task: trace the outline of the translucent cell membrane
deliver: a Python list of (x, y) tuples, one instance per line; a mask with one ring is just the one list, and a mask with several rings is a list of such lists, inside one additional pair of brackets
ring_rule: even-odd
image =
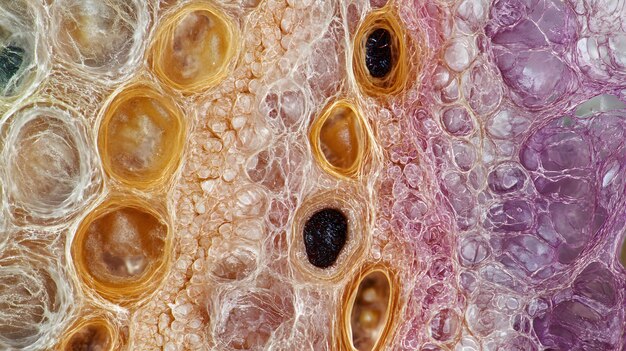
[(214, 85), (226, 76), (228, 67), (237, 50), (238, 44), (238, 30), (228, 16), (205, 2), (195, 2), (170, 15), (159, 28), (152, 48), (151, 65), (161, 80), (174, 88), (191, 93), (198, 92)]
[(24, 349), (28, 350), (43, 349), (50, 346), (51, 336), (58, 333), (69, 307), (70, 297), (66, 281), (59, 274), (51, 261), (37, 256), (32, 252), (27, 252), (7, 250), (0, 260), (0, 349), (6, 350), (13, 349)]
[(168, 226), (159, 213), (148, 204), (140, 200), (128, 196), (110, 199), (88, 215), (81, 224), (72, 244), (72, 256), (78, 271), (84, 282), (93, 287), (102, 295), (119, 303), (133, 302), (159, 285), (161, 277), (165, 274), (163, 270), (169, 254), (170, 243)]
[(52, 5), (53, 26), (55, 26), (57, 33), (56, 41), (59, 48), (59, 54), (66, 60), (73, 64), (72, 68), (76, 68), (93, 73), (105, 75), (111, 78), (119, 78), (120, 74), (127, 73), (139, 61), (137, 53), (144, 45), (144, 38), (148, 23), (149, 17), (146, 1), (106, 0), (55, 0)]
[(5, 176), (11, 212), (16, 220), (40, 224), (50, 224), (72, 215), (94, 196), (99, 186), (98, 172), (95, 168), (95, 155), (87, 144), (86, 130), (79, 116), (73, 111), (62, 105), (43, 103), (26, 105), (10, 115), (11, 126), (6, 135), (6, 143), (2, 154), (6, 163)]
[(361, 116), (356, 111), (355, 107), (347, 101), (340, 101), (333, 104), (323, 112), (321, 116), (312, 124), (310, 135), (310, 140), (314, 151), (314, 155), (322, 167), (330, 173), (340, 176), (357, 176), (365, 157), (367, 144), (366, 133)]
[(105, 171), (117, 180), (132, 186), (143, 188), (155, 185), (162, 185), (168, 180), (180, 162), (184, 145), (185, 125), (181, 111), (173, 100), (165, 95), (145, 86), (138, 86), (126, 89), (117, 94), (105, 111), (99, 132), (98, 145)]

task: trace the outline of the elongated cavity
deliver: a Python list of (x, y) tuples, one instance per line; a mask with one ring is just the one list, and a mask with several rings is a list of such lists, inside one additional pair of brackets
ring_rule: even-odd
[(319, 268), (328, 268), (334, 264), (341, 252), (347, 240), (348, 228), (348, 221), (345, 215), (340, 210), (333, 208), (325, 208), (314, 213), (306, 222), (303, 231), (305, 248), (308, 259), (311, 264)]
[(342, 106), (338, 106), (329, 113), (322, 126), (319, 134), (320, 140), (320, 147), (328, 163), (339, 170), (347, 171), (357, 162), (363, 147), (363, 131), (354, 110)]
[(392, 47), (392, 41), (390, 32), (383, 28), (378, 28), (371, 33), (366, 40), (365, 49), (366, 50), (365, 57), (366, 66), (371, 76), (377, 78), (385, 77), (392, 69), (393, 64)]
[(376, 349), (379, 340), (389, 318), (389, 307), (391, 295), (391, 288), (389, 279), (385, 274), (379, 271), (373, 271), (363, 278), (358, 287), (351, 311), (351, 315), (350, 320), (352, 332), (352, 341), (353, 347), (360, 351), (370, 351)]

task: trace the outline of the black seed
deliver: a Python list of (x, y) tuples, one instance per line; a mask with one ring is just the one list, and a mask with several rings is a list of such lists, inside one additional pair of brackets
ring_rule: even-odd
[(377, 78), (381, 78), (387, 75), (391, 71), (393, 63), (391, 41), (391, 34), (385, 29), (379, 28), (372, 32), (367, 39), (366, 44), (366, 54), (365, 56), (366, 66), (371, 76)]
[(346, 242), (348, 225), (346, 216), (339, 210), (334, 208), (325, 208), (316, 212), (309, 218), (305, 224), (303, 232), (305, 248), (308, 259), (311, 264), (319, 268), (327, 268), (333, 265), (337, 259)]
[(5, 88), (9, 82), (11, 78), (15, 75), (20, 68), (22, 64), (24, 56), (24, 51), (22, 48), (10, 45), (0, 49), (0, 88)]

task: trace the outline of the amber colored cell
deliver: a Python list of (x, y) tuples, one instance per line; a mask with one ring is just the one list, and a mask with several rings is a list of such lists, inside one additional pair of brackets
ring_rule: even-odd
[(69, 337), (62, 342), (59, 348), (59, 351), (112, 351), (114, 344), (114, 333), (109, 323), (105, 320), (98, 319), (78, 324), (70, 333)]
[(344, 348), (362, 351), (380, 350), (385, 349), (385, 343), (394, 323), (395, 309), (397, 305), (398, 294), (394, 289), (393, 275), (383, 265), (364, 270), (348, 287), (344, 295), (343, 320), (343, 328)]
[(136, 187), (143, 188), (165, 183), (179, 165), (184, 145), (185, 126), (181, 111), (171, 99), (148, 87), (139, 86), (124, 90), (115, 97), (105, 112), (99, 134), (98, 145), (105, 171), (118, 180), (126, 184)]
[(382, 9), (371, 12), (361, 24), (354, 38), (353, 71), (356, 79), (362, 92), (368, 95), (386, 97), (404, 90), (409, 72), (409, 66), (407, 42), (408, 37), (390, 6), (386, 6)]
[(310, 136), (310, 141), (313, 147), (315, 156), (323, 168), (330, 173), (340, 176), (354, 176), (358, 174), (363, 159), (367, 144), (365, 130), (362, 119), (353, 106), (348, 102), (343, 100), (335, 103), (325, 110), (321, 116), (316, 120), (312, 126)]
[(234, 23), (223, 13), (204, 2), (197, 2), (183, 8), (168, 18), (157, 31), (156, 38), (151, 50), (151, 66), (161, 80), (176, 89), (191, 93), (198, 92), (219, 83), (227, 74), (227, 69), (235, 54), (238, 43), (238, 34)]
[(115, 197), (104, 203), (87, 216), (80, 225), (72, 244), (72, 257), (79, 273), (86, 284), (93, 287), (97, 292), (113, 301), (122, 303), (134, 301), (160, 284), (169, 253), (170, 243), (168, 225), (161, 217), (158, 211), (145, 202), (135, 198)]

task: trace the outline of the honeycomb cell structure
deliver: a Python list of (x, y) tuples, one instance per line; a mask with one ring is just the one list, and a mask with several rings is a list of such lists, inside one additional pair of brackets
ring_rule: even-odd
[(626, 335), (626, 1), (619, 0), (0, 0), (0, 350), (49, 351), (233, 351), (238, 350), (379, 351), (626, 350)]

